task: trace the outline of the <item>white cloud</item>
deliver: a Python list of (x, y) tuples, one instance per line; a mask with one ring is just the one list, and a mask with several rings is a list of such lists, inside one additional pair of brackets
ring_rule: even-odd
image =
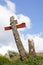
[[(0, 5), (0, 14), (1, 16), (0, 16), (0, 53), (5, 53), (8, 49), (10, 49), (10, 47), (11, 47), (11, 50), (13, 46), (15, 47), (14, 49), (16, 49), (16, 45), (15, 45), (15, 42), (13, 38), (12, 31), (5, 31), (4, 28), (6, 26), (10, 24), (10, 18), (11, 16), (15, 16), (16, 17), (15, 13), (13, 12), (9, 9), (9, 11), (6, 6), (2, 6), (2, 5)], [(3, 45), (5, 45), (3, 46)], [(9, 47), (9, 46), (11, 46)], [(18, 51), (16, 50), (16, 51)], [(6, 47), (7, 46), (7, 47)]]
[(16, 18), (16, 15), (5, 7), (0, 5), (0, 16), (1, 14), (0, 19), (0, 27), (3, 28), (1, 27), (6, 26), (10, 24), (10, 16), (14, 15)]
[(27, 34), (26, 37), (27, 41), (29, 39), (33, 39), (34, 40), (34, 44), (36, 52), (43, 52), (43, 39), (40, 35), (40, 33), (38, 34), (32, 34), (34, 35), (30, 34)]
[(41, 52), (43, 52), (43, 38), (36, 36), (34, 39), (36, 51)]
[(26, 51), (29, 52), (28, 39), (33, 39), (35, 48), (36, 53), (37, 52), (43, 52), (43, 38), (40, 38), (42, 37), (38, 34), (32, 34), (34, 35), (30, 34), (24, 35), (25, 34), (20, 34), (20, 37), (23, 45)]
[(14, 50), (16, 49), (11, 46), (2, 46), (0, 49), (0, 54), (6, 55), (5, 54), (9, 51), (7, 50), (18, 52), (17, 48), (16, 50)]
[(15, 3), (14, 3), (9, 0), (5, 0), (5, 2), (6, 2), (9, 9), (14, 12), (16, 11), (16, 8)]
[(26, 28), (30, 29), (31, 27), (31, 23), (32, 25), (30, 18), (29, 17), (22, 14), (19, 14), (18, 17), (18, 23), (22, 23), (25, 22), (26, 24)]

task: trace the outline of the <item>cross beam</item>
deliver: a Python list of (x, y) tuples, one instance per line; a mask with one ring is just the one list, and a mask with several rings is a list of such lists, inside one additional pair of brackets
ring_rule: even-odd
[[(20, 23), (22, 24), (16, 24), (17, 29), (18, 28), (22, 28), (26, 27), (26, 24), (24, 23)], [(13, 28), (11, 26), (7, 26), (3, 28), (6, 30), (11, 30)]]

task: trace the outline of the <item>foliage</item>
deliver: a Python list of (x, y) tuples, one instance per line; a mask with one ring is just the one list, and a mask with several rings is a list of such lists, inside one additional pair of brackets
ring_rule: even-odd
[(16, 57), (16, 60), (13, 59), (11, 60), (5, 56), (0, 56), (0, 65), (43, 65), (43, 57), (38, 56), (34, 57), (31, 57), (29, 55), (25, 61), (21, 61), (20, 59)]

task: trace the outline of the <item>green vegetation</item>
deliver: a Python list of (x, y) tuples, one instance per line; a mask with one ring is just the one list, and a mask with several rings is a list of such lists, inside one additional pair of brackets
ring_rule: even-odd
[[(39, 56), (33, 57), (27, 56), (27, 59), (25, 61), (21, 61), (19, 58), (19, 55), (15, 53), (14, 52), (14, 57), (12, 58), (10, 58), (6, 56), (1, 56), (0, 54), (0, 65), (43, 65), (43, 57)], [(15, 59), (16, 59), (16, 60), (15, 61)]]

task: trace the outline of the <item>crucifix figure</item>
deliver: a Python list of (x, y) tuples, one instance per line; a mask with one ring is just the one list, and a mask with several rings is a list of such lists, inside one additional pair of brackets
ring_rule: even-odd
[(10, 30), (11, 28), (15, 39), (15, 41), (19, 52), (20, 58), (21, 60), (25, 60), (26, 58), (25, 50), (20, 39), (19, 34), (17, 30), (17, 28), (21, 28), (25, 27), (25, 23), (24, 23), (17, 25), (15, 24), (17, 24), (17, 20), (16, 19), (15, 21), (13, 16), (11, 17), (10, 18), (10, 26), (6, 27), (5, 26), (5, 30)]

